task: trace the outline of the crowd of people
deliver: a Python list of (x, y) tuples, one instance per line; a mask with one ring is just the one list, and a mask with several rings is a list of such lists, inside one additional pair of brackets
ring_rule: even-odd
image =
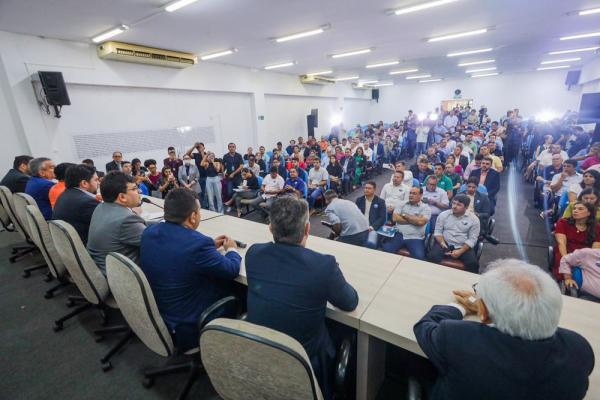
[[(301, 137), (267, 151), (264, 145), (240, 155), (234, 143), (228, 143), (228, 151), (220, 158), (198, 141), (179, 158), (174, 147), (170, 147), (160, 169), (155, 159), (125, 161), (122, 153), (116, 150), (104, 173), (97, 171), (92, 160), (83, 160), (82, 164), (56, 163), (45, 157), (18, 156), (0, 184), (33, 197), (45, 219), (64, 220), (74, 227), (100, 270), (106, 275), (105, 258), (109, 252), (119, 252), (141, 266), (152, 288), (159, 310), (180, 352), (198, 346), (197, 320), (208, 305), (234, 290), (230, 287), (240, 271), (241, 259), (235, 240), (225, 235), (212, 239), (199, 232), (201, 208), (243, 216), (246, 208), (262, 214), (270, 224), (274, 242), (250, 246), (245, 256), (248, 283), (247, 320), (287, 333), (304, 345), (325, 398), (331, 398), (335, 344), (324, 321), (327, 301), (347, 312), (357, 307), (358, 293), (345, 279), (333, 255), (321, 255), (304, 247), (310, 231), (310, 214), (323, 213), (335, 239), (345, 243), (396, 253), (404, 249), (410, 257), (442, 263), (444, 259), (460, 260), (468, 271), (480, 273), (477, 245), (483, 240), (495, 241), (489, 231), (504, 171), (519, 159), (519, 153), (531, 159), (523, 168), (526, 175), (532, 175), (545, 219), (555, 218), (555, 260), (552, 270), (556, 278), (592, 297), (600, 297), (598, 217), (600, 200), (600, 143), (592, 143), (576, 125), (541, 138), (538, 124), (522, 119), (517, 108), (498, 121), (491, 121), (484, 107), (478, 111), (467, 106), (418, 116), (410, 110), (404, 120), (390, 124), (379, 123), (347, 130), (340, 126), (319, 140)], [(558, 286), (541, 269), (516, 260), (508, 260), (483, 275), (476, 292), (455, 292), (456, 304), (435, 307), (414, 327), (417, 340), (439, 373), (434, 391), (439, 398), (473, 390), (473, 382), (484, 382), (491, 376), (502, 376), (505, 381), (500, 390), (509, 399), (523, 388), (513, 375), (516, 368), (509, 370), (495, 361), (484, 343), (506, 343), (505, 353), (499, 355), (521, 365), (516, 370), (530, 371), (527, 362), (545, 360), (553, 351), (579, 351), (582, 360), (555, 361), (544, 379), (527, 383), (543, 387), (549, 398), (583, 398), (594, 355), (586, 341), (577, 334), (557, 328), (562, 303)], [(487, 370), (478, 372), (448, 348), (461, 345), (458, 341), (440, 343), (442, 335), (455, 338), (471, 336), (483, 347), (476, 354), (477, 362), (486, 362)], [(164, 222), (147, 221), (140, 216), (141, 195), (164, 197)], [(477, 313), (483, 323), (496, 325), (470, 333), (471, 325), (441, 324), (446, 319), (460, 319), (469, 313)], [(390, 180), (378, 191), (374, 176), (393, 168)], [(568, 204), (560, 218), (556, 217), (564, 193)], [(359, 188), (364, 192), (353, 202), (346, 197)], [(502, 296), (514, 299), (513, 309), (497, 299)], [(493, 398), (484, 384), (478, 389), (484, 398)], [(448, 374), (448, 369), (465, 370), (464, 374)]]

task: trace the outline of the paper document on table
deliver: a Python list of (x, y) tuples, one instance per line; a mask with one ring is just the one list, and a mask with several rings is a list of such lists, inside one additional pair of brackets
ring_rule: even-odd
[(155, 220), (162, 219), (164, 214), (163, 212), (149, 212), (143, 211), (141, 215), (141, 217), (145, 220)]

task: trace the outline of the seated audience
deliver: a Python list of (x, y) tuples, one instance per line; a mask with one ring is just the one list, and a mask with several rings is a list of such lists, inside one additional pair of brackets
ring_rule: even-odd
[(569, 186), (568, 190), (568, 194), (569, 202), (572, 203), (576, 201), (578, 196), (584, 189), (589, 188), (600, 191), (600, 172), (594, 170), (590, 170), (583, 173), (581, 182), (574, 183)]
[(377, 230), (381, 228), (386, 222), (387, 218), (386, 207), (386, 202), (375, 194), (376, 184), (374, 181), (368, 181), (364, 186), (364, 195), (356, 199), (356, 204), (361, 212), (365, 215), (369, 223), (369, 232), (367, 242), (367, 247), (376, 249), (378, 244), (378, 237)]
[(329, 163), (326, 169), (329, 177), (330, 183), (330, 188), (338, 193), (341, 193), (341, 184), (343, 172), (342, 168), (337, 159), (334, 155), (329, 157)]
[(351, 244), (358, 246), (365, 246), (369, 233), (369, 221), (361, 211), (356, 204), (348, 200), (338, 198), (338, 194), (331, 190), (325, 191), (325, 199), (327, 206), (325, 210), (325, 214), (332, 225), (331, 228), (334, 234), (338, 236), (340, 242)]
[(308, 196), (309, 208), (313, 213), (314, 206), (317, 199), (321, 198), (324, 192), (327, 188), (327, 184), (329, 176), (327, 170), (321, 167), (321, 163), (319, 159), (315, 158), (313, 162), (313, 168), (309, 171), (308, 178)]
[[(545, 272), (538, 267), (516, 259), (506, 259), (492, 262), (475, 287), (475, 292), (459, 290), (453, 292), (457, 302), (446, 305), (435, 305), (413, 328), (418, 343), (437, 371), (437, 378), (429, 398), (433, 400), (475, 399), (496, 400), (516, 399), (579, 400), (584, 398), (589, 385), (588, 378), (594, 367), (594, 353), (588, 341), (577, 333), (558, 327), (562, 308), (562, 298), (557, 286)], [(462, 321), (465, 316), (474, 314), (479, 321)]]
[(457, 192), (460, 188), (462, 184), (462, 178), (460, 174), (456, 172), (455, 167), (453, 163), (450, 162), (445, 165), (444, 175), (451, 181), (452, 185), (452, 187), (453, 195), (457, 193)]
[(584, 171), (593, 166), (600, 164), (600, 143), (596, 142), (591, 145), (589, 153), (586, 158), (585, 158), (581, 164), (581, 170), (585, 170)]
[(175, 177), (178, 177), (179, 172), (179, 168), (183, 165), (183, 161), (177, 157), (175, 148), (173, 146), (169, 146), (171, 147), (168, 147), (168, 157), (163, 160), (163, 167), (169, 167)]
[(151, 190), (158, 190), (159, 184), (160, 186), (160, 181), (162, 177), (162, 173), (158, 171), (157, 166), (155, 160), (151, 159), (145, 161), (144, 164), (148, 170), (148, 174), (146, 175), (150, 181), (150, 182), (152, 186)]
[(407, 248), (412, 258), (423, 260), (425, 257), (425, 244), (426, 226), (431, 217), (431, 208), (422, 202), (423, 187), (411, 187), (409, 191), (408, 201), (397, 204), (393, 213), (393, 220), (396, 224), (397, 233), (392, 238), (385, 240), (382, 247), (385, 252), (396, 253), (403, 247)]
[(596, 210), (591, 204), (580, 202), (574, 202), (571, 218), (560, 218), (556, 224), (554, 233), (556, 244), (554, 251), (555, 258), (552, 272), (556, 278), (560, 278), (558, 271), (561, 258), (566, 255), (578, 249), (587, 247), (600, 248), (600, 224), (596, 224)]
[(80, 163), (80, 165), (74, 165), (68, 168), (65, 175), (65, 190), (57, 200), (53, 212), (52, 219), (57, 220), (62, 220), (72, 225), (79, 235), (84, 245), (87, 244), (89, 228), (94, 210), (100, 204), (96, 197), (99, 186), (99, 180), (95, 168)]
[[(144, 230), (141, 239), (141, 267), (148, 280), (155, 298), (158, 309), (169, 330), (178, 351), (183, 352), (198, 346), (199, 333), (197, 324), (200, 317), (207, 307), (222, 298), (232, 294), (233, 290), (232, 283), (240, 272), (241, 259), (235, 242), (232, 238), (222, 235), (213, 240), (198, 231), (201, 218), (200, 204), (195, 193), (188, 188), (176, 188), (168, 193), (164, 203), (164, 222), (153, 225)], [(224, 255), (219, 252), (220, 248), (224, 250)]]
[(500, 175), (498, 171), (492, 169), (492, 159), (489, 157), (485, 157), (481, 162), (481, 168), (472, 172), (470, 176), (478, 179), (479, 183), (485, 186), (487, 190), (489, 199), (492, 204), (492, 210), (494, 210), (496, 202), (496, 196), (500, 189)]
[(110, 162), (105, 165), (106, 173), (107, 173), (114, 170), (115, 171), (121, 171), (122, 167), (122, 163), (123, 157), (122, 153), (120, 151), (117, 151), (113, 152), (112, 157), (113, 161)]
[(380, 196), (385, 202), (387, 210), (390, 215), (396, 207), (399, 204), (408, 200), (408, 196), (409, 190), (412, 185), (408, 186), (403, 183), (404, 179), (404, 172), (400, 171), (392, 173), (392, 179), (391, 183), (386, 183), (383, 187), (381, 191)]
[(437, 177), (434, 175), (430, 175), (425, 182), (425, 188), (422, 195), (422, 201), (431, 208), (430, 227), (431, 232), (435, 229), (436, 221), (439, 214), (444, 210), (448, 209), (450, 205), (449, 199), (445, 190), (437, 186)]
[[(406, 170), (406, 165), (404, 161), (397, 161), (394, 165), (394, 172), (402, 172), (404, 176), (403, 183), (405, 186), (409, 187), (413, 186), (413, 175), (411, 171), (410, 170)], [(390, 178), (390, 184), (393, 180), (393, 173)]]
[(42, 157), (32, 159), (29, 163), (29, 168), (31, 176), (26, 185), (25, 192), (31, 196), (36, 202), (42, 214), (46, 220), (50, 220), (52, 216), (52, 209), (49, 198), (49, 192), (53, 185), (54, 187), (55, 171), (54, 173), (55, 166), (54, 162), (49, 158)]
[[(600, 191), (592, 188), (587, 188), (582, 190), (577, 199), (578, 201), (592, 205), (596, 211), (596, 220), (600, 222)], [(570, 218), (572, 215), (573, 207), (574, 203), (569, 203), (564, 212), (562, 216), (564, 218)]]
[(253, 170), (252, 171), (256, 177), (261, 176), (261, 167), (256, 161), (256, 156), (252, 155), (248, 157), (248, 164), (247, 168), (251, 170)]
[(146, 221), (131, 209), (141, 205), (139, 189), (135, 183), (134, 178), (118, 171), (113, 171), (105, 176), (100, 185), (100, 189), (104, 202), (97, 206), (94, 210), (90, 224), (87, 246), (88, 252), (102, 273), (106, 275), (105, 259), (107, 254), (111, 252), (117, 252), (129, 258), (139, 265), (139, 250), (142, 233), (150, 223)]
[(468, 211), (473, 213), (479, 218), (480, 224), (480, 235), (486, 235), (490, 217), (491, 215), (491, 205), (487, 195), (478, 191), (478, 182), (476, 178), (469, 178), (467, 182), (466, 191), (463, 193), (470, 198), (468, 209)]
[(9, 170), (0, 183), (0, 185), (5, 186), (13, 193), (25, 192), (26, 185), (30, 178), (29, 162), (34, 158), (25, 154), (14, 158), (13, 164), (13, 168)]
[(285, 181), (284, 192), (290, 194), (294, 195), (299, 198), (304, 198), (307, 191), (306, 183), (299, 177), (298, 173), (298, 169), (292, 168), (289, 172), (289, 178)]
[(480, 150), (480, 154), (482, 155), (484, 160), (486, 159), (484, 158), (489, 158), (491, 162), (491, 168), (499, 173), (503, 172), (503, 164), (501, 159), (497, 156), (490, 154), (490, 152), (489, 147), (485, 146), (482, 146)]
[(285, 183), (283, 178), (277, 173), (277, 167), (273, 166), (270, 169), (270, 174), (263, 178), (262, 187), (256, 198), (252, 201), (251, 206), (255, 209), (259, 210), (264, 215), (268, 215), (271, 207), (278, 195), (284, 192)]
[(123, 161), (121, 165), (122, 167), (121, 171), (127, 175), (133, 176), (132, 165), (132, 163), (128, 161)]
[[(451, 199), (453, 195), (453, 188), (452, 181), (444, 174), (445, 166), (443, 163), (436, 163), (434, 166), (434, 172), (435, 173), (431, 174), (437, 178), (437, 186), (445, 191), (449, 199)], [(425, 181), (427, 181), (427, 177)]]
[(579, 298), (596, 301), (600, 301), (600, 268), (597, 267), (600, 265), (600, 249), (586, 248), (575, 250), (575, 251), (562, 257), (559, 266), (559, 272), (562, 276), (566, 287), (573, 287), (579, 290)]
[(330, 336), (325, 320), (325, 313), (328, 302), (344, 311), (352, 311), (358, 306), (358, 296), (356, 290), (346, 282), (334, 256), (321, 254), (305, 248), (310, 229), (307, 202), (287, 195), (279, 198), (273, 203), (269, 228), (273, 236), (273, 242), (252, 245), (246, 253), (245, 260), (248, 285), (247, 310), (247, 321), (274, 329), (289, 335), (302, 344), (307, 354), (319, 385), (326, 400), (331, 399), (336, 350), (336, 346)]
[(248, 168), (242, 168), (242, 176), (243, 180), (241, 185), (230, 200), (224, 203), (224, 204), (228, 206), (228, 211), (231, 211), (230, 206), (235, 203), (236, 208), (237, 216), (241, 218), (241, 206), (242, 208), (241, 199), (253, 199), (257, 196), (260, 186), (257, 178), (254, 174), (253, 171)]
[(162, 193), (162, 198), (166, 198), (166, 195), (172, 190), (179, 187), (177, 179), (173, 174), (173, 173), (169, 167), (163, 167), (161, 171), (162, 175), (158, 185), (158, 191)]
[(422, 156), (421, 155), (415, 164), (409, 168), (412, 174), (414, 179), (417, 179), (420, 183), (424, 182), (426, 177), (433, 174), (433, 170), (429, 168), (429, 163), (427, 159)]
[(49, 200), (52, 208), (54, 208), (57, 200), (60, 196), (66, 189), (65, 184), (65, 178), (66, 170), (71, 166), (76, 165), (72, 163), (59, 163), (55, 168), (55, 178), (58, 182), (53, 185), (50, 189), (48, 195)]
[(482, 160), (483, 160), (483, 156), (480, 154), (476, 154), (473, 160), (467, 167), (464, 172), (463, 177), (465, 180), (469, 178), (473, 171), (480, 169)]
[(479, 219), (471, 213), (467, 212), (470, 202), (469, 196), (462, 194), (458, 194), (452, 201), (452, 208), (441, 213), (437, 220), (434, 233), (434, 242), (431, 250), (428, 255), (430, 261), (439, 264), (445, 256), (454, 259), (460, 259), (464, 264), (467, 271), (477, 273), (479, 269), (479, 263), (474, 249), (478, 241), (480, 230), (480, 226)]
[(340, 163), (342, 167), (343, 171), (342, 182), (342, 194), (349, 194), (352, 190), (352, 185), (355, 174), (356, 162), (353, 156), (350, 148), (345, 148), (345, 155), (342, 159)]

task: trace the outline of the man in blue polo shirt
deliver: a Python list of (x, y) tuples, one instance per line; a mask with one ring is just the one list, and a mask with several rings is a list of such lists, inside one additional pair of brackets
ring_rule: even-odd
[(293, 194), (300, 198), (305, 198), (306, 183), (302, 179), (298, 177), (298, 169), (292, 168), (289, 172), (290, 177), (286, 180), (284, 188), (285, 192), (288, 193)]
[(36, 202), (42, 214), (46, 220), (50, 220), (52, 217), (52, 209), (49, 198), (49, 190), (57, 182), (54, 182), (55, 176), (54, 170), (55, 166), (54, 162), (51, 159), (42, 157), (32, 159), (29, 163), (29, 168), (31, 173), (31, 177), (28, 181), (25, 189), (25, 193), (29, 194)]

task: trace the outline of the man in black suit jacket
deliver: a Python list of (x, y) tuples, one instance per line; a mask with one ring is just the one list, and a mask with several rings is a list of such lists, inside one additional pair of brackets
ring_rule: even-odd
[(107, 173), (114, 170), (118, 171), (122, 171), (122, 165), (123, 157), (121, 152), (117, 151), (114, 151), (112, 157), (113, 159), (114, 160), (106, 164), (106, 173)]
[(16, 156), (13, 163), (13, 168), (9, 170), (0, 183), (0, 185), (8, 187), (12, 193), (18, 193), (25, 192), (25, 188), (30, 177), (29, 174), (29, 167), (28, 165), (29, 161), (33, 159), (33, 157), (26, 155)]
[(500, 174), (496, 170), (492, 169), (492, 159), (488, 157), (484, 157), (484, 158), (481, 162), (481, 168), (476, 170), (472, 171), (469, 177), (473, 177), (477, 178), (478, 182), (481, 182), (481, 175), (485, 173), (485, 178), (483, 184), (486, 188), (488, 192), (488, 197), (492, 204), (492, 211), (495, 207), (496, 201), (496, 196), (500, 189)]
[[(432, 400), (474, 399), (481, 400), (532, 399), (547, 400), (576, 400), (583, 399), (588, 388), (588, 378), (594, 367), (594, 355), (591, 347), (584, 337), (572, 331), (557, 327), (562, 307), (562, 297), (556, 284), (549, 275), (536, 266), (514, 259), (506, 259), (493, 262), (475, 287), (476, 291), (453, 291), (459, 304), (439, 305), (432, 308), (414, 327), (417, 342), (437, 370), (438, 376), (430, 396)], [(481, 323), (473, 321), (462, 321), (465, 314), (477, 314)]]
[[(377, 248), (378, 242), (378, 237), (377, 230), (386, 223), (387, 214), (385, 201), (376, 195), (375, 196), (376, 184), (374, 181), (368, 181), (364, 187), (364, 196), (359, 197), (356, 201), (356, 204), (362, 213), (366, 216), (368, 216), (369, 224), (369, 235), (367, 241), (367, 247), (373, 248)], [(370, 204), (370, 206), (367, 214), (366, 206), (367, 200)]]
[(328, 302), (344, 311), (352, 311), (358, 306), (358, 296), (356, 290), (346, 282), (334, 256), (321, 254), (305, 248), (310, 228), (307, 201), (291, 196), (284, 196), (277, 199), (272, 205), (269, 226), (275, 242), (251, 245), (246, 254), (245, 259), (248, 286), (247, 309), (247, 321), (283, 332), (301, 343), (306, 351), (325, 399), (330, 399), (336, 349), (325, 323), (325, 313)]
[(98, 189), (98, 177), (95, 168), (82, 164), (69, 167), (66, 172), (65, 179), (65, 185), (66, 189), (58, 199), (54, 207), (52, 219), (57, 220), (62, 220), (72, 225), (79, 235), (84, 245), (87, 245), (89, 227), (93, 212), (100, 203), (95, 197)]

